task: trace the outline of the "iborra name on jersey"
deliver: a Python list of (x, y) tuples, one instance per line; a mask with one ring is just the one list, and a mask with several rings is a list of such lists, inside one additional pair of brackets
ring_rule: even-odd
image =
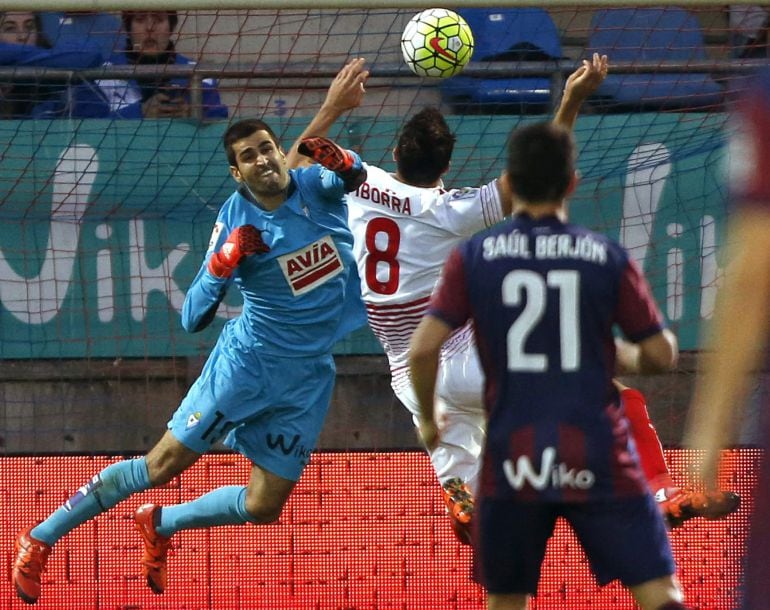
[[(549, 235), (537, 235), (534, 240), (534, 257), (538, 259), (579, 259), (604, 265), (607, 259), (607, 249), (605, 244), (596, 240), (591, 235), (576, 236), (565, 234), (551, 234)], [(485, 260), (492, 260), (504, 257), (529, 259), (533, 257), (529, 236), (516, 230), (510, 233), (486, 238), (483, 242), (483, 256)]]
[(408, 215), (412, 215), (410, 198), (408, 196), (403, 200), (391, 192), (386, 190), (382, 190), (365, 182), (356, 190), (355, 195), (386, 207), (398, 213)]

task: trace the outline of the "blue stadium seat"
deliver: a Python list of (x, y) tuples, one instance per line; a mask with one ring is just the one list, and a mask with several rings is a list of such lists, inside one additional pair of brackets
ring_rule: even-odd
[[(469, 8), (457, 10), (468, 23), (474, 33), (475, 47), (472, 58), (466, 69), (495, 61), (518, 62), (558, 60), (562, 58), (562, 49), (558, 31), (548, 12), (539, 8)], [(549, 77), (474, 77), (461, 74), (443, 82), (441, 87), (444, 100), (459, 112), (540, 112), (551, 104), (551, 82)]]
[(598, 90), (598, 95), (606, 101), (608, 109), (613, 105), (619, 110), (699, 110), (718, 107), (723, 101), (723, 88), (707, 73), (672, 73), (612, 74), (612, 63), (657, 60), (703, 60), (707, 58), (701, 27), (696, 17), (682, 8), (669, 6), (664, 8), (627, 8), (598, 10), (593, 15), (588, 42), (588, 51), (608, 55), (610, 60), (610, 74)]

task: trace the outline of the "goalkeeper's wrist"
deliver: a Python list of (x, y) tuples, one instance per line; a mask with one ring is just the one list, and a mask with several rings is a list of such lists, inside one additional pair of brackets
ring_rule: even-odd
[(222, 261), (218, 252), (214, 252), (210, 258), (208, 264), (208, 271), (217, 278), (229, 278), (232, 274), (234, 267)]
[(346, 192), (350, 192), (354, 191), (366, 181), (367, 177), (367, 171), (362, 162), (361, 158), (353, 151), (347, 150), (346, 153), (352, 158), (352, 166), (347, 170), (336, 172), (343, 181), (344, 187)]

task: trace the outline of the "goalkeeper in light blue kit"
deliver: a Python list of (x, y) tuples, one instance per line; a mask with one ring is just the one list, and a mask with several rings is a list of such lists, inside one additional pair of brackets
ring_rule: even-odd
[(27, 603), (35, 603), (40, 595), (40, 576), (53, 545), (70, 530), (135, 493), (166, 483), (183, 472), (220, 439), (253, 462), (248, 485), (223, 486), (187, 503), (166, 507), (147, 504), (137, 509), (134, 522), (143, 539), (142, 575), (154, 593), (163, 593), (167, 583), (166, 559), (171, 537), (177, 530), (249, 523), (271, 523), (278, 518), (315, 445), (331, 399), (335, 373), (331, 348), (338, 339), (366, 323), (343, 195), (355, 189), (367, 178), (359, 157), (324, 138), (305, 138), (297, 150), (319, 164), (290, 171), (275, 134), (262, 120), (243, 120), (229, 127), (223, 138), (232, 176), (240, 186), (220, 210), (204, 263), (188, 292), (182, 314), (182, 325), (192, 333), (207, 327), (231, 284), (237, 284), (244, 301), (242, 314), (226, 324), (201, 373), (168, 424), (168, 431), (145, 457), (114, 463), (88, 481), (63, 505), (40, 524), (26, 529), (17, 537), (13, 579), (18, 596)]

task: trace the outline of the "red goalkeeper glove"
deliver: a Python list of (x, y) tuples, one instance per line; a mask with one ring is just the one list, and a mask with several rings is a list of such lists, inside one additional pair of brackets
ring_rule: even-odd
[(336, 173), (342, 178), (347, 192), (353, 191), (365, 181), (367, 175), (360, 159), (356, 154), (342, 148), (330, 139), (323, 137), (309, 137), (302, 139), (298, 147), (298, 151), (305, 156), (312, 158), (314, 161)]
[(236, 228), (231, 232), (219, 251), (212, 254), (208, 264), (208, 271), (217, 277), (224, 278), (229, 277), (244, 257), (269, 252), (270, 248), (263, 241), (260, 230), (251, 225), (245, 225)]

